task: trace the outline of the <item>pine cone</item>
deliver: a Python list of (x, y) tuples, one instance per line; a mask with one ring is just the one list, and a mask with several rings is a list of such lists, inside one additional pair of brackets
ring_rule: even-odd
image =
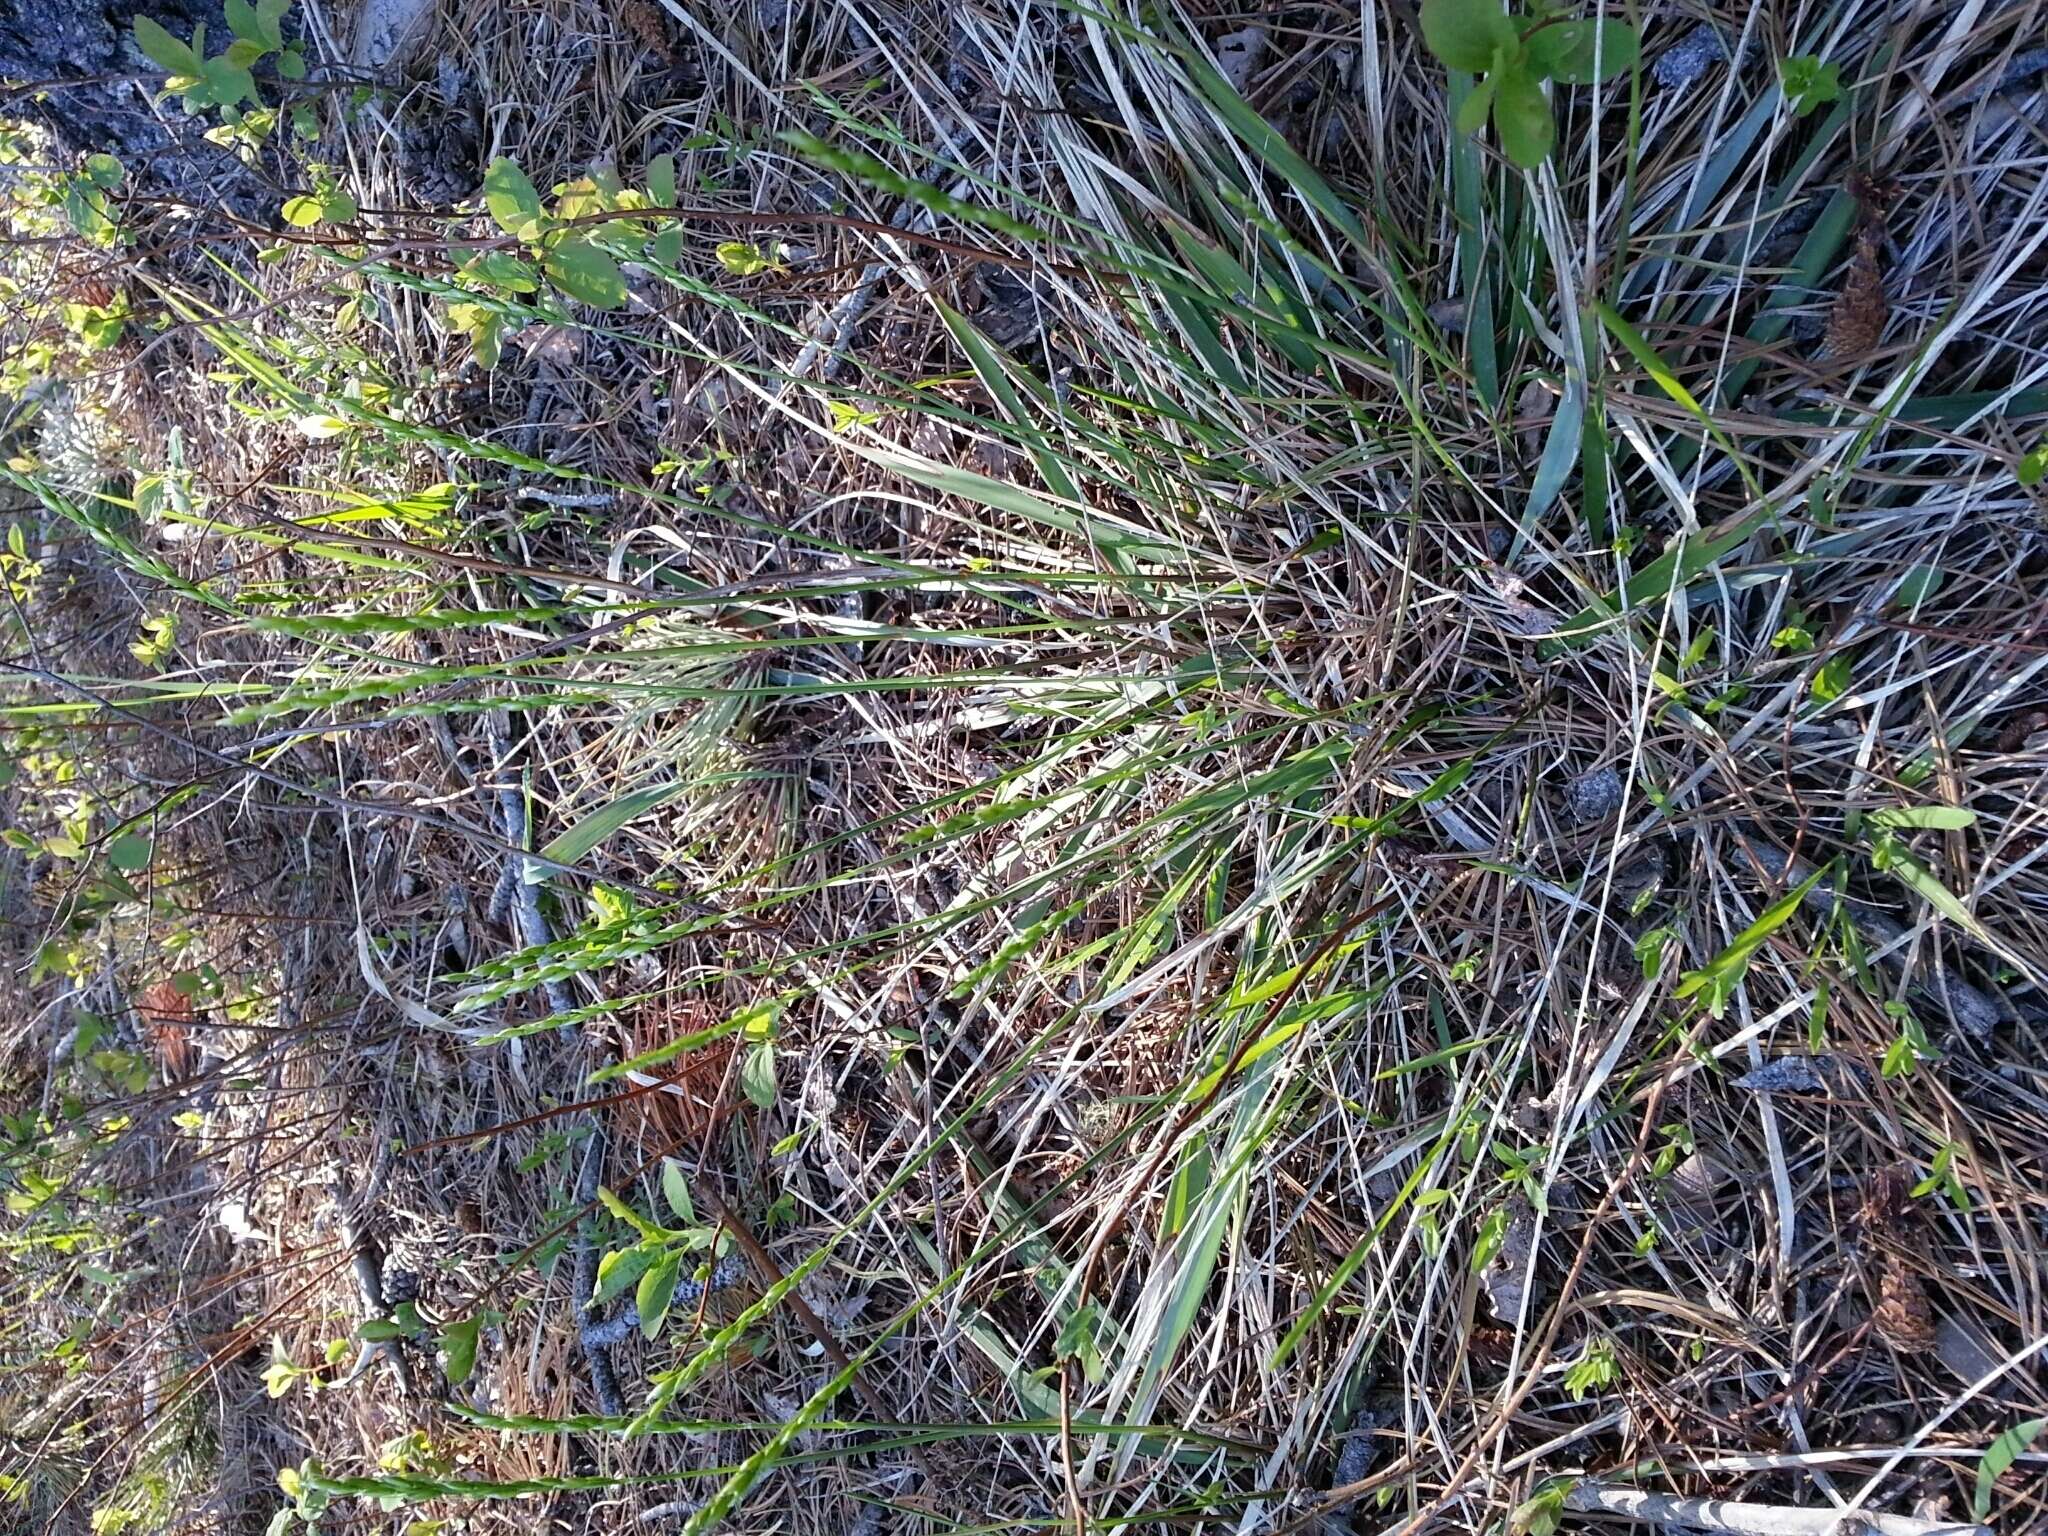
[(1873, 1324), (1878, 1335), (1895, 1350), (1903, 1354), (1924, 1353), (1934, 1348), (1936, 1335), (1933, 1309), (1921, 1280), (1896, 1259), (1888, 1261), (1880, 1282), (1880, 1300), (1873, 1314)]
[(1855, 250), (1845, 282), (1829, 313), (1825, 336), (1816, 360), (1839, 367), (1853, 366), (1874, 350), (1882, 339), (1889, 313), (1880, 258), (1883, 242), (1882, 229), (1868, 224), (1858, 233)]

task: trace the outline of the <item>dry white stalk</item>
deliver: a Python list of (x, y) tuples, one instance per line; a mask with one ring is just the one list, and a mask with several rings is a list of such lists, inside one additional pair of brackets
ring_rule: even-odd
[(1631, 1520), (1728, 1533), (1733, 1536), (1905, 1536), (1993, 1536), (1988, 1526), (1861, 1510), (1814, 1509), (1662, 1494), (1640, 1489), (1610, 1486), (1594, 1481), (1578, 1481), (1564, 1495), (1565, 1507), (1581, 1513), (1603, 1514)]

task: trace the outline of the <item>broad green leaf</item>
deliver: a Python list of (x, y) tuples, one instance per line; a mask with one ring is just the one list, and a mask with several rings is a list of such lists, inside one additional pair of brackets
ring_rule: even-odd
[(1537, 79), (1519, 62), (1497, 70), (1490, 76), (1496, 88), (1492, 114), (1502, 147), (1509, 160), (1526, 171), (1540, 166), (1551, 150), (1555, 131), (1551, 107)]
[(2048, 1416), (2019, 1422), (1999, 1435), (1987, 1449), (1979, 1465), (1972, 1502), (1973, 1518), (1981, 1523), (1987, 1519), (1998, 1480), (2048, 1427)]
[(559, 864), (574, 864), (640, 816), (675, 798), (687, 788), (686, 783), (672, 782), (630, 792), (584, 817), (540, 850), (543, 857)]
[(132, 28), (137, 44), (148, 58), (174, 76), (196, 76), (200, 74), (201, 62), (188, 44), (172, 36), (162, 25), (146, 16), (138, 15), (132, 19)]
[(1634, 66), (1640, 53), (1635, 29), (1622, 22), (1583, 20), (1563, 22), (1538, 28), (1528, 39), (1528, 56), (1537, 73), (1566, 84), (1585, 85), (1614, 76)]
[(1894, 839), (1890, 839), (1892, 845), (1878, 861), (1879, 865), (1925, 899), (1942, 915), (1988, 946), (1992, 945), (1992, 936), (1955, 894), (1951, 892), (1929, 868)]
[(562, 242), (547, 254), (543, 265), (549, 276), (564, 293), (597, 309), (609, 311), (623, 307), (627, 300), (627, 291), (621, 270), (616, 260), (586, 240), (573, 239)]
[(1420, 17), (1423, 39), (1430, 52), (1448, 67), (1476, 74), (1491, 69), (1498, 47), (1514, 48), (1517, 33), (1496, 0), (1423, 0)]
[(643, 1335), (650, 1340), (656, 1336), (664, 1319), (677, 1285), (682, 1259), (680, 1252), (672, 1250), (665, 1253), (641, 1276), (636, 1291), (635, 1302)]
[(322, 215), (322, 207), (318, 198), (307, 195), (298, 195), (289, 199), (283, 204), (281, 212), (286, 223), (295, 228), (308, 228), (320, 222)]
[(121, 182), (125, 174), (125, 169), (121, 161), (111, 154), (96, 153), (87, 157), (84, 163), (85, 175), (95, 186), (103, 190), (110, 190)]
[(204, 61), (200, 71), (201, 77), (211, 91), (213, 103), (219, 106), (231, 106), (246, 101), (259, 101), (253, 79), (246, 67), (224, 54)]
[(1816, 702), (1825, 704), (1833, 701), (1847, 692), (1853, 681), (1853, 657), (1849, 651), (1838, 651), (1824, 662), (1812, 678), (1811, 693)]
[(539, 194), (518, 164), (509, 158), (501, 157), (492, 162), (484, 177), (484, 193), (486, 205), (494, 221), (509, 234), (525, 236), (541, 215), (542, 205)]

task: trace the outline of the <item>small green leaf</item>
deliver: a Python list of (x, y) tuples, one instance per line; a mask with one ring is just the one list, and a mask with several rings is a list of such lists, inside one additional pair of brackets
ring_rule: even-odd
[(1091, 1385), (1098, 1384), (1106, 1374), (1105, 1365), (1099, 1349), (1100, 1308), (1093, 1302), (1074, 1309), (1063, 1325), (1055, 1345), (1056, 1356), (1061, 1359), (1076, 1359), (1081, 1365), (1086, 1379)]
[(777, 1090), (774, 1049), (771, 1043), (763, 1041), (753, 1046), (743, 1059), (740, 1077), (741, 1087), (747, 1098), (762, 1109), (771, 1108), (775, 1101)]
[(2000, 1434), (1987, 1449), (1979, 1465), (1972, 1503), (1973, 1518), (1980, 1523), (1988, 1518), (1997, 1481), (2048, 1426), (2048, 1416), (2019, 1422)]
[(245, 70), (249, 69), (263, 57), (266, 51), (261, 43), (239, 38), (229, 44), (222, 56), (231, 64)]
[(1840, 651), (1829, 658), (1813, 677), (1811, 688), (1812, 696), (1818, 703), (1829, 703), (1847, 692), (1853, 680), (1853, 659), (1848, 651)]
[(330, 223), (342, 223), (355, 219), (359, 208), (353, 197), (344, 192), (330, 188), (322, 193), (320, 200), (321, 219)]
[(267, 39), (256, 9), (248, 0), (224, 0), (224, 14), (230, 28), (237, 38), (248, 41), (261, 49), (267, 46)]
[(2045, 442), (2022, 457), (2015, 466), (2015, 476), (2019, 484), (2029, 487), (2041, 484), (2048, 475), (2048, 442)]
[(1519, 63), (1496, 70), (1492, 78), (1495, 84), (1493, 117), (1502, 147), (1510, 161), (1527, 171), (1540, 166), (1552, 148), (1555, 131), (1552, 110), (1539, 82)]
[(636, 1292), (635, 1302), (643, 1335), (651, 1341), (658, 1333), (676, 1288), (682, 1257), (678, 1252), (668, 1251), (641, 1276)]
[(738, 276), (750, 276), (772, 268), (775, 262), (760, 246), (750, 242), (729, 241), (718, 244), (715, 254), (720, 263), (730, 272)]
[(1824, 870), (1818, 870), (1763, 912), (1740, 936), (1699, 970), (1684, 973), (1675, 992), (1680, 999), (1702, 992), (1702, 1003), (1714, 1018), (1722, 1017), (1753, 956), (1779, 927), (1789, 920), (1822, 877)]
[(95, 153), (85, 159), (84, 168), (87, 178), (97, 187), (103, 190), (110, 190), (121, 182), (126, 171), (121, 161), (111, 154)]
[(657, 1239), (661, 1232), (654, 1224), (642, 1217), (617, 1195), (608, 1188), (599, 1186), (598, 1197), (601, 1204), (618, 1219), (634, 1229), (644, 1239)]
[(260, 102), (250, 70), (226, 54), (204, 60), (199, 73), (210, 92), (213, 103), (221, 107), (233, 106), (243, 101)]
[(492, 162), (484, 177), (484, 193), (486, 205), (492, 217), (506, 233), (526, 237), (541, 215), (542, 207), (540, 195), (515, 161), (501, 156)]
[(1839, 63), (1823, 62), (1812, 56), (1794, 55), (1780, 60), (1779, 71), (1783, 94), (1796, 115), (1803, 118), (1820, 106), (1838, 100), (1841, 95)]
[(385, 1342), (401, 1339), (407, 1336), (407, 1331), (400, 1323), (387, 1319), (372, 1318), (363, 1320), (358, 1329), (358, 1336), (367, 1342)]
[(663, 153), (653, 158), (647, 165), (647, 190), (653, 203), (661, 207), (674, 207), (676, 202), (676, 166), (673, 154)]
[(201, 69), (201, 62), (189, 45), (175, 38), (157, 22), (144, 15), (136, 15), (131, 22), (136, 42), (146, 57), (174, 76), (198, 76)]
[(319, 223), (322, 217), (322, 205), (318, 198), (307, 195), (297, 195), (287, 200), (280, 211), (287, 224), (295, 228), (307, 228)]
[(611, 1301), (632, 1285), (654, 1260), (660, 1250), (643, 1245), (608, 1253), (600, 1260), (594, 1301), (599, 1304)]
[(1892, 603), (1909, 608), (1917, 607), (1933, 596), (1944, 585), (1945, 575), (1938, 567), (1923, 564), (1912, 567), (1900, 581), (1892, 596)]
[(474, 1369), (482, 1317), (477, 1316), (449, 1324), (442, 1332), (439, 1341), (445, 1357), (445, 1376), (451, 1385), (461, 1386), (470, 1376)]
[(1451, 68), (1477, 74), (1491, 69), (1497, 47), (1514, 47), (1516, 40), (1514, 27), (1495, 0), (1424, 0), (1419, 16), (1425, 45), (1440, 62)]
[(503, 292), (526, 293), (537, 291), (539, 284), (537, 275), (529, 264), (504, 251), (487, 251), (480, 254), (461, 269), (464, 276), (480, 280)]
[(1456, 132), (1467, 136), (1476, 134), (1486, 123), (1494, 95), (1494, 82), (1490, 77), (1477, 82), (1459, 108), (1455, 121)]
[(1585, 85), (1612, 77), (1633, 67), (1640, 53), (1635, 29), (1623, 23), (1585, 20), (1563, 22), (1538, 28), (1528, 39), (1528, 56), (1535, 73), (1566, 84)]
[(671, 1210), (684, 1225), (694, 1224), (696, 1218), (681, 1166), (673, 1158), (663, 1158), (662, 1185), (665, 1198)]
[(675, 268), (680, 261), (683, 245), (683, 232), (679, 227), (671, 226), (659, 231), (648, 244), (648, 259), (655, 265), (665, 268)]
[(116, 838), (108, 849), (108, 860), (116, 869), (126, 872), (135, 872), (146, 868), (150, 862), (152, 851), (152, 844), (149, 838), (140, 834), (130, 833)]
[[(295, 46), (280, 52), (276, 64), (276, 68), (280, 76), (286, 80), (295, 81), (303, 80), (307, 74), (307, 65), (303, 54)], [(305, 134), (310, 138), (314, 134)]]
[(613, 258), (586, 240), (566, 240), (549, 252), (544, 261), (544, 268), (549, 276), (564, 293), (597, 309), (609, 311), (623, 307), (627, 300), (627, 291), (619, 265)]

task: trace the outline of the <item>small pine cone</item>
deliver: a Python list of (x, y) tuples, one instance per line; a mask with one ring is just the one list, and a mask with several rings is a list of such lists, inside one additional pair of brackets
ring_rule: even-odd
[(1867, 227), (1858, 234), (1855, 252), (1842, 288), (1829, 313), (1825, 337), (1817, 359), (1822, 363), (1845, 367), (1856, 365), (1879, 346), (1890, 314), (1879, 257), (1883, 235), (1876, 227)]
[(386, 1305), (390, 1307), (396, 1307), (408, 1302), (417, 1302), (421, 1294), (421, 1279), (417, 1271), (387, 1261), (382, 1274), (382, 1283)]
[(197, 1020), (197, 1011), (192, 1000), (181, 992), (168, 980), (159, 980), (143, 990), (135, 1004), (144, 1037), (173, 1080), (183, 1079), (192, 1073), (196, 1058), (196, 1050), (191, 1031)]
[(672, 51), (658, 11), (646, 0), (624, 0), (619, 9), (619, 20), (624, 29), (633, 35), (646, 49), (665, 59), (670, 57)]
[(1872, 1316), (1876, 1332), (1892, 1348), (1902, 1354), (1925, 1353), (1934, 1347), (1936, 1338), (1935, 1317), (1923, 1284), (1918, 1277), (1896, 1260), (1888, 1262), (1880, 1282), (1880, 1300)]

